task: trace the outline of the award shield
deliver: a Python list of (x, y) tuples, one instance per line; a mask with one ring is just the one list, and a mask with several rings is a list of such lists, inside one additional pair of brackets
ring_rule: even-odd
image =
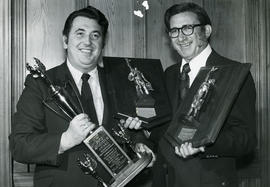
[(191, 142), (194, 148), (214, 143), (222, 126), (225, 121), (227, 116), (240, 89), (243, 84), (251, 66), (250, 64), (238, 64), (236, 65), (229, 65), (209, 67), (205, 67), (201, 68), (186, 97), (182, 102), (171, 122), (171, 123), (165, 135), (166, 139), (174, 146), (178, 146), (185, 142)]
[[(133, 146), (126, 133), (119, 122), (118, 126), (120, 130), (113, 130), (115, 136), (120, 138), (126, 144), (132, 148), (132, 151), (126, 153), (117, 141), (108, 132), (103, 126), (100, 126), (91, 133), (83, 142), (89, 148), (90, 152), (83, 155), (77, 160), (78, 165), (86, 175), (91, 175), (95, 178), (105, 187), (109, 186), (114, 187), (123, 187), (151, 162), (152, 158), (152, 154), (137, 153), (133, 148)], [(47, 86), (52, 97), (50, 98), (67, 117), (70, 120), (83, 111), (82, 105), (78, 106), (75, 106), (68, 93), (61, 87), (53, 85), (49, 78), (47, 77), (45, 66), (36, 58), (34, 58), (36, 64), (32, 66), (27, 63), (26, 67), (34, 78), (42, 78)]]
[(139, 117), (142, 122), (142, 127), (145, 129), (149, 129), (153, 127), (169, 121), (171, 118), (171, 112), (167, 94), (165, 88), (163, 78), (163, 71), (160, 60), (154, 59), (126, 58), (116, 57), (104, 57), (103, 60), (104, 68), (106, 72), (108, 81), (111, 87), (111, 99), (114, 103), (116, 112), (116, 117), (121, 118), (125, 118), (129, 116), (135, 117)]

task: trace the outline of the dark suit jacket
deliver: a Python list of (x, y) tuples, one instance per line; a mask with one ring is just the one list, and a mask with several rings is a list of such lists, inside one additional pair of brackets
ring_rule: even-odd
[[(39, 187), (44, 186), (66, 187), (83, 186), (92, 187), (97, 186), (97, 181), (90, 176), (83, 173), (76, 163), (78, 157), (89, 149), (82, 143), (74, 147), (58, 156), (58, 152), (61, 135), (68, 127), (70, 121), (48, 98), (49, 94), (48, 89), (43, 79), (39, 78), (35, 79), (31, 76), (27, 76), (25, 83), (25, 87), (17, 105), (17, 111), (14, 116), (14, 120), (12, 124), (12, 133), (10, 136), (10, 145), (13, 157), (16, 161), (24, 163), (34, 163), (36, 166), (34, 177), (34, 185)], [(53, 85), (64, 87), (71, 96), (74, 102), (79, 106), (78, 100), (76, 98), (76, 94), (79, 95), (79, 92), (69, 71), (66, 63), (64, 63), (46, 72)], [(110, 131), (112, 126), (114, 125), (112, 117), (112, 108), (108, 98), (110, 93), (107, 89), (104, 72), (103, 69), (98, 67), (99, 76), (104, 104), (104, 114), (103, 123), (105, 128)]]
[[(210, 187), (227, 186), (234, 187), (238, 186), (237, 181), (237, 177), (235, 165), (235, 159), (248, 153), (254, 149), (256, 145), (255, 112), (255, 103), (256, 93), (253, 79), (250, 73), (249, 73), (241, 89), (225, 122), (214, 144), (207, 146), (204, 153), (195, 155), (187, 159), (180, 158), (174, 153), (174, 149), (165, 138), (160, 139), (159, 146), (158, 159), (154, 167), (154, 176), (153, 187), (166, 187), (166, 181), (163, 176), (165, 176), (164, 163), (168, 170), (168, 177), (167, 181), (169, 187)], [(175, 64), (167, 69), (165, 72), (167, 90), (172, 108), (173, 114), (175, 116), (178, 100), (178, 88), (179, 82), (178, 77), (180, 66), (180, 64)], [(205, 66), (224, 65), (239, 63), (218, 55), (214, 50), (210, 55)]]

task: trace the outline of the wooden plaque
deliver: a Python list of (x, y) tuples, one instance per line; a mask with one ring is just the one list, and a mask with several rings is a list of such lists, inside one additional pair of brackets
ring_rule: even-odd
[[(115, 114), (120, 113), (130, 116), (134, 117), (138, 117), (142, 120), (146, 122), (142, 126), (147, 129), (149, 129), (157, 125), (161, 124), (170, 120), (171, 118), (171, 112), (167, 94), (165, 89), (163, 77), (163, 71), (160, 60), (156, 59), (125, 58), (119, 57), (104, 57), (103, 62), (107, 77), (107, 81), (110, 87), (111, 93), (111, 100), (114, 102)], [(130, 81), (130, 68), (127, 64), (127, 60), (129, 61), (129, 65), (134, 69), (138, 70), (142, 75), (152, 86), (153, 90), (149, 90), (149, 95), (145, 95), (141, 97), (136, 89), (136, 85), (135, 81)]]
[(181, 104), (172, 120), (170, 125), (165, 135), (166, 138), (173, 146), (180, 145), (185, 142), (191, 142), (195, 148), (196, 147), (209, 144), (214, 143), (223, 124), (249, 72), (251, 65), (249, 64), (238, 64), (234, 65), (214, 66), (218, 69), (212, 72), (208, 81), (210, 80), (214, 81), (207, 91), (207, 95), (201, 95), (200, 92), (204, 91), (203, 87), (207, 81), (206, 78), (213, 67), (205, 67), (201, 68), (188, 93), (186, 98)]

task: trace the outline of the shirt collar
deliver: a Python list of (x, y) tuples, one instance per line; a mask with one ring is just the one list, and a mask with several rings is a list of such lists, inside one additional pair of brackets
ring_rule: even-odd
[[(198, 55), (192, 59), (189, 63), (191, 71), (195, 71), (198, 72), (200, 68), (205, 66), (206, 64), (206, 62), (208, 58), (212, 51), (210, 44), (208, 44), (206, 48)], [(183, 65), (187, 63), (183, 58), (182, 60), (181, 71), (183, 66)]]
[[(80, 85), (79, 84), (81, 80), (81, 77), (83, 73), (78, 70), (72, 66), (69, 60), (67, 58), (67, 65), (69, 69), (76, 84), (76, 85)], [(98, 75), (97, 67), (95, 68), (91, 71), (87, 73), (91, 76), (89, 77), (93, 77), (96, 78)]]

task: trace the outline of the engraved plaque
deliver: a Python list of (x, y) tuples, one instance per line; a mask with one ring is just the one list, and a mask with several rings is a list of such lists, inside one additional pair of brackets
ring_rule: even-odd
[(84, 140), (85, 145), (86, 144), (96, 157), (103, 165), (111, 175), (116, 175), (120, 173), (120, 172), (132, 162), (131, 160), (128, 156), (122, 149), (109, 134), (103, 127), (100, 127), (92, 133), (88, 138)]
[[(131, 180), (142, 170), (149, 164), (152, 159), (151, 154), (139, 154), (134, 153), (136, 159), (131, 159), (107, 131), (104, 127), (100, 126), (84, 140), (85, 145), (88, 147), (94, 156), (94, 159), (90, 155), (85, 158), (86, 162), (81, 162), (80, 165), (84, 171), (91, 173), (94, 176), (105, 186), (116, 187), (123, 187)], [(111, 182), (104, 182), (102, 175), (97, 171), (90, 165), (84, 164), (90, 159), (97, 160), (105, 169), (111, 176)]]

